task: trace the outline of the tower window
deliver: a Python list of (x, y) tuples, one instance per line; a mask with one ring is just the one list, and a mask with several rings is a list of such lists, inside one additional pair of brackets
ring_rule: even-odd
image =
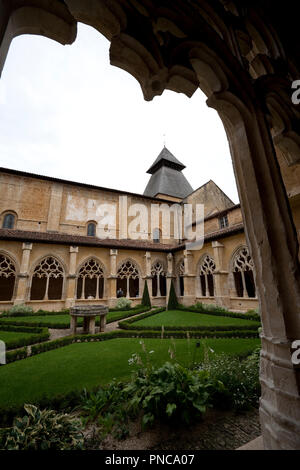
[(14, 215), (9, 213), (10, 214), (6, 214), (3, 220), (3, 223), (2, 228), (11, 229), (13, 229), (15, 225), (15, 217)]
[(219, 223), (220, 229), (221, 229), (225, 228), (229, 226), (228, 217), (227, 213), (226, 215), (225, 215), (221, 217), (219, 217)]
[(92, 222), (88, 224), (87, 229), (87, 235), (90, 236), (94, 237), (96, 234), (96, 224)]

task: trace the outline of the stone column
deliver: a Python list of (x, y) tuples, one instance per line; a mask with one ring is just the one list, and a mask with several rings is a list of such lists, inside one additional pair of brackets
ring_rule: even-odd
[(16, 294), (14, 302), (14, 305), (23, 304), (29, 299), (31, 293), (27, 294), (27, 288), (29, 287), (28, 283), (29, 277), (30, 257), (33, 245), (26, 242), (22, 244), (22, 257), (20, 269), (20, 272), (17, 277), (17, 282)]
[(76, 273), (77, 261), (78, 247), (76, 246), (71, 246), (70, 248), (69, 267), (69, 272), (67, 276), (66, 295), (65, 308), (69, 308), (75, 305), (76, 297)]
[(70, 326), (71, 332), (72, 335), (76, 335), (77, 329), (77, 317), (72, 315), (71, 316)]
[(224, 270), (224, 264), (223, 260), (224, 250), (224, 245), (216, 241), (212, 241), (213, 254), (216, 267), (213, 277), (214, 281), (214, 293), (216, 304), (223, 307), (230, 308), (230, 298), (228, 286), (228, 271)]
[(104, 332), (105, 331), (106, 323), (106, 315), (101, 315), (100, 318), (100, 332)]
[(189, 250), (184, 250), (184, 286), (184, 290), (183, 305), (190, 305), (194, 304), (196, 300), (195, 279), (196, 278), (195, 273), (193, 252)]
[(116, 303), (117, 297), (116, 298), (117, 282), (117, 260), (118, 250), (112, 249), (110, 251), (110, 274), (107, 279), (107, 288), (108, 306), (110, 307), (114, 307)]
[(89, 323), (89, 334), (95, 334), (95, 324), (96, 320), (95, 316), (91, 317), (90, 316)]
[[(152, 261), (151, 254), (150, 252), (146, 252), (145, 256), (146, 262), (146, 274), (144, 278), (144, 282), (147, 281), (148, 288), (150, 299), (152, 300), (153, 295), (152, 288), (152, 284), (151, 267)], [(143, 293), (142, 291), (141, 296)]]
[[(272, 140), (264, 113), (251, 90), (248, 90), (251, 101), (243, 102), (229, 91), (219, 92), (209, 97), (208, 104), (218, 110), (225, 127), (230, 145), (245, 224), (246, 239), (254, 262), (256, 282), (258, 290), (263, 327), (260, 377), (262, 388), (262, 394), (260, 402), (260, 417), (265, 450), (281, 449), (290, 450), (300, 448), (300, 399), (298, 386), (300, 370), (293, 369), (291, 358), (291, 345), (294, 340), (300, 339), (300, 269), (298, 255), (299, 246), (290, 208)], [(246, 100), (246, 93), (243, 89), (243, 99)]]

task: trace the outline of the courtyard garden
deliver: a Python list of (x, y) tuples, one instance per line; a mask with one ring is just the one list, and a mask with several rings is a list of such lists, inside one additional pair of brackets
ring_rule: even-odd
[[(10, 426), (14, 418), (29, 413), (28, 424), (38, 412), (39, 408), (28, 409), (27, 405), (54, 409), (53, 413), (68, 412), (71, 420), (79, 417), (78, 426), (82, 437), (78, 440), (86, 446), (98, 446), (107, 436), (116, 433), (117, 439), (128, 437), (130, 421), (140, 420), (142, 430), (161, 421), (171, 424), (173, 420), (187, 424), (201, 418), (210, 409), (244, 410), (257, 406), (259, 394), (258, 363), (260, 340), (258, 334), (259, 316), (252, 312), (241, 314), (198, 306), (187, 308), (180, 306), (172, 310), (140, 306), (131, 309), (110, 311), (106, 320), (116, 326), (112, 331), (90, 335), (79, 334), (72, 337), (68, 331), (70, 321), (68, 312), (30, 312), (13, 314), (9, 312), (0, 316), (0, 338), (7, 346), (7, 364), (0, 367), (0, 426)], [(66, 336), (49, 342), (49, 332), (57, 328), (66, 330)], [(85, 434), (91, 425), (98, 436), (94, 445)]]

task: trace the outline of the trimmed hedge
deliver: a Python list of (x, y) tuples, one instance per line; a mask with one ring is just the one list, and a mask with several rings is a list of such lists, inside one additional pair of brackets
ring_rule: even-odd
[[(0, 326), (12, 325), (25, 327), (35, 326), (40, 328), (45, 327), (52, 329), (66, 329), (70, 328), (70, 321), (63, 323), (59, 323), (43, 321), (39, 321), (32, 323), (25, 320), (19, 320), (20, 316), (16, 317), (16, 320), (8, 323), (4, 320), (1, 320), (2, 317), (7, 318), (15, 318), (8, 315), (0, 315)], [(132, 309), (122, 312), (120, 310), (120, 315), (107, 321), (107, 324), (121, 320), (150, 310), (150, 307), (143, 306), (139, 306)], [(68, 314), (68, 312), (50, 312), (49, 315), (64, 315)], [(24, 315), (24, 317), (30, 317), (38, 316), (37, 312), (33, 315)], [(96, 318), (96, 325), (99, 326), (100, 322), (99, 318)], [(47, 313), (41, 313), (41, 316), (47, 316)], [(118, 309), (113, 311), (119, 311)]]
[(13, 314), (10, 314), (6, 312), (3, 312), (0, 316), (0, 318), (4, 317), (2, 318), (26, 317), (31, 316), (29, 317), (38, 316), (43, 316), (58, 315), (62, 315), (69, 314), (69, 309), (67, 309), (59, 311), (49, 311), (41, 310), (41, 309), (35, 312), (27, 312), (29, 313), (21, 312), (17, 312)]
[(43, 342), (47, 341), (49, 339), (50, 335), (47, 328), (26, 328), (18, 327), (11, 325), (7, 327), (0, 326), (0, 331), (6, 331), (17, 332), (21, 333), (24, 332), (28, 333), (32, 333), (32, 336), (25, 338), (20, 337), (19, 339), (9, 340), (6, 344), (6, 349), (9, 350), (16, 349), (21, 347)]
[(198, 313), (203, 313), (209, 315), (220, 316), (236, 318), (251, 320), (261, 322), (261, 318), (258, 314), (254, 313), (253, 314), (245, 313), (238, 313), (225, 310), (224, 311), (218, 310), (214, 310), (197, 308), (194, 306), (184, 307), (186, 306), (179, 305), (176, 310), (188, 311)]
[[(254, 325), (246, 325), (248, 326), (239, 325), (235, 326), (231, 325), (217, 326), (219, 325), (213, 326), (197, 326), (199, 325), (191, 326), (168, 326), (164, 326), (165, 331), (216, 331), (214, 332), (221, 331), (244, 331), (246, 327), (249, 330), (258, 331), (258, 326)], [(124, 321), (119, 323), (120, 328), (127, 330), (129, 329), (141, 331), (149, 331), (147, 330), (156, 331), (161, 331), (162, 327), (160, 326), (151, 326), (135, 325), (126, 321)]]
[[(258, 333), (252, 330), (224, 331), (164, 331), (162, 336), (162, 331), (152, 331), (120, 330), (122, 331), (115, 330), (107, 333), (101, 333), (94, 335), (82, 335), (70, 336), (39, 344), (33, 345), (31, 348), (31, 356), (55, 349), (70, 345), (70, 344), (86, 342), (96, 342), (105, 341), (118, 338), (161, 338), (168, 339), (172, 338), (176, 339), (199, 338), (257, 338), (259, 337)], [(22, 349), (11, 353), (9, 363), (27, 357), (27, 353), (25, 348), (25, 354)]]
[(27, 349), (25, 346), (24, 348), (16, 350), (17, 351), (11, 351), (6, 353), (6, 362), (7, 364), (18, 360), (25, 359), (27, 356)]
[(125, 324), (131, 324), (138, 321), (152, 316), (162, 312), (166, 310), (165, 309), (164, 307), (158, 308), (150, 310), (149, 308), (147, 309), (151, 311), (146, 311), (146, 313), (144, 313), (138, 316), (133, 318), (129, 318), (128, 320), (124, 321), (118, 323), (118, 326), (123, 329), (129, 329), (122, 326)]

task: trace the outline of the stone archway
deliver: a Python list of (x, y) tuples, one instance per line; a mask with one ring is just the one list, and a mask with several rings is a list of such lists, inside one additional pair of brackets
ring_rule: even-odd
[[(3, 66), (10, 42), (18, 34), (28, 33), (44, 35), (65, 44), (75, 41), (77, 20), (93, 26), (111, 41), (110, 56), (111, 63), (131, 73), (140, 83), (145, 99), (149, 100), (168, 89), (191, 96), (200, 85), (208, 99), (207, 103), (218, 112), (227, 133), (245, 222), (247, 242), (256, 268), (256, 283), (258, 290), (263, 323), (261, 375), (262, 390), (261, 407), (261, 421), (265, 447), (269, 449), (300, 449), (300, 424), (299, 372), (292, 368), (290, 349), (292, 340), (300, 338), (300, 273), (297, 236), (276, 155), (276, 145), (288, 153), (287, 158), (294, 163), (299, 162), (299, 122), (296, 111), (280, 128), (278, 114), (278, 96), (287, 104), (289, 93), (288, 84), (300, 77), (300, 58), (296, 49), (297, 16), (295, 2), (282, 8), (274, 2), (271, 11), (266, 0), (258, 2), (241, 2), (220, 0), (191, 2), (186, 0), (156, 1), (91, 0), (87, 3), (76, 0), (55, 1), (45, 0), (42, 7), (33, 7), (31, 2), (25, 0), (16, 2), (2, 1), (0, 31), (0, 71)], [(284, 29), (282, 17), (289, 12), (288, 28)], [(281, 107), (281, 114), (288, 115), (285, 107)], [(286, 78), (286, 85), (282, 85), (282, 78)]]

